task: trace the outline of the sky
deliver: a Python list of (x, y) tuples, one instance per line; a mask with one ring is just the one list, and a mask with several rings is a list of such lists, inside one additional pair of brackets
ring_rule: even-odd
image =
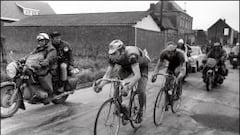
[[(177, 4), (184, 9), (186, 9), (188, 14), (193, 17), (193, 29), (201, 29), (206, 30), (212, 25), (220, 18), (225, 19), (227, 24), (228, 24), (234, 29), (238, 31), (239, 31), (239, 1), (176, 1)], [(86, 13), (109, 12), (114, 12), (135, 11), (145, 11), (150, 8), (150, 3), (156, 3), (159, 1), (43, 1), (48, 3), (54, 10), (57, 14), (63, 14)]]

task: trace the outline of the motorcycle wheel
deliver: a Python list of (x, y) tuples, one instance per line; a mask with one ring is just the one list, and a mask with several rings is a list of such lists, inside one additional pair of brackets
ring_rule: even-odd
[(64, 103), (67, 99), (69, 95), (65, 95), (67, 96), (63, 96), (59, 98), (52, 100), (52, 103), (56, 104), (60, 104)]
[(21, 96), (19, 92), (16, 95), (14, 102), (11, 105), (10, 100), (14, 91), (13, 92), (14, 88), (13, 86), (6, 86), (2, 88), (1, 89), (1, 101), (0, 99), (1, 103), (1, 118), (7, 118), (13, 116), (18, 110), (20, 106), (21, 102)]
[(207, 91), (213, 90), (212, 89), (213, 85), (212, 81), (212, 77), (208, 77), (206, 83), (206, 87)]

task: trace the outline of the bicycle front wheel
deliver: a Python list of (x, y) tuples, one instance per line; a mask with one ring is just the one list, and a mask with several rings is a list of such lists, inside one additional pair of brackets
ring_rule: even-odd
[(158, 126), (161, 124), (165, 111), (166, 107), (166, 95), (164, 89), (165, 88), (161, 88), (159, 92), (158, 93), (156, 100), (155, 100), (153, 116), (154, 122), (155, 125)]
[(98, 112), (97, 115), (95, 122), (94, 129), (94, 135), (118, 135), (119, 130), (120, 126), (120, 114), (118, 106), (116, 102), (111, 98), (112, 99), (109, 99), (103, 103)]
[[(137, 122), (139, 110), (140, 110), (139, 98), (139, 94), (133, 93), (133, 94), (130, 100), (130, 111), (131, 117), (130, 115), (131, 119), (130, 122), (132, 127), (135, 129), (139, 128), (141, 125), (142, 124)], [(146, 106), (146, 104), (143, 109), (143, 113), (145, 112)], [(144, 116), (143, 114), (142, 119)]]
[[(178, 86), (174, 88), (173, 91), (171, 98), (171, 109), (173, 113), (175, 113), (179, 111), (181, 104), (181, 100), (182, 88), (177, 88), (180, 86)], [(177, 89), (179, 89), (178, 93), (177, 90)]]

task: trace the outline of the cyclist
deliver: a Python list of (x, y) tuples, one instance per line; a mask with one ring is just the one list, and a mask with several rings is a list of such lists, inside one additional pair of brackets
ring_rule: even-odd
[[(134, 85), (138, 82), (137, 90), (136, 91), (139, 96), (139, 101), (140, 107), (137, 118), (137, 123), (142, 123), (143, 108), (146, 102), (146, 96), (145, 92), (148, 78), (148, 64), (150, 60), (147, 57), (143, 51), (139, 48), (135, 46), (125, 46), (125, 44), (120, 40), (113, 40), (109, 45), (109, 49), (108, 53), (109, 55), (109, 65), (105, 74), (103, 78), (110, 78), (112, 72), (115, 66), (116, 65), (120, 65), (120, 68), (118, 72), (118, 77), (126, 83), (125, 88), (128, 90), (132, 89)], [(103, 89), (101, 88), (107, 83), (103, 81), (98, 85), (93, 89), (97, 92), (99, 92)], [(124, 109), (126, 112), (128, 110), (126, 106), (125, 105)], [(118, 92), (115, 92), (116, 96), (118, 95)], [(125, 91), (126, 94), (129, 91)]]
[[(176, 81), (178, 85), (177, 93), (179, 93), (179, 92), (182, 87), (182, 79), (184, 76), (186, 72), (186, 65), (185, 67), (186, 62), (185, 55), (183, 51), (178, 49), (177, 50), (177, 45), (173, 42), (171, 41), (167, 43), (168, 46), (163, 50), (161, 51), (160, 56), (160, 57), (154, 71), (152, 78), (152, 82), (155, 82), (157, 78), (157, 74), (162, 66), (163, 66), (165, 60), (169, 62), (169, 64), (167, 70), (168, 73), (172, 73), (176, 76), (177, 80)], [(179, 98), (179, 94), (176, 95), (178, 95), (177, 99)]]

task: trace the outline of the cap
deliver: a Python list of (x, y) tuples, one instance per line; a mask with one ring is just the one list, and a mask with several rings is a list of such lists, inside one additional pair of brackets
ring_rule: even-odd
[(51, 38), (59, 36), (61, 36), (61, 34), (57, 31), (55, 31), (50, 34)]

